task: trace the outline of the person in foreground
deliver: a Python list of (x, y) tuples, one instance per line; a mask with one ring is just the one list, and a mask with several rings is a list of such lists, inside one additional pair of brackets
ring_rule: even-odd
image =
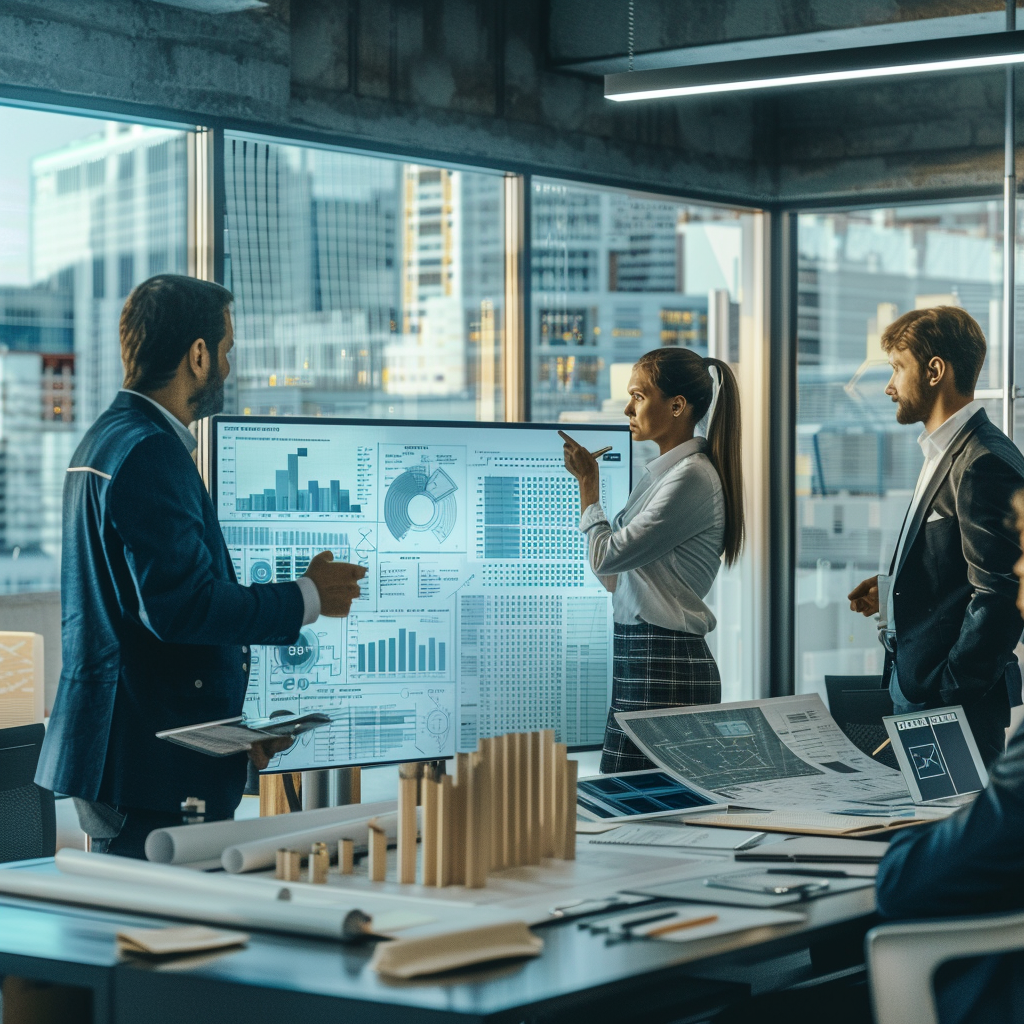
[(1016, 586), (1012, 568), (1020, 550), (1012, 523), (1011, 496), (1024, 485), (1024, 455), (990, 420), (973, 393), (985, 358), (986, 343), (978, 323), (961, 308), (944, 306), (908, 312), (885, 329), (881, 341), (894, 371), (885, 391), (897, 405), (897, 422), (924, 424), (918, 440), (925, 458), (888, 573), (866, 579), (849, 594), (851, 609), (867, 616), (879, 615), (879, 635), (886, 648), (885, 671), (896, 714), (962, 704), (986, 766), (1000, 754), (1011, 705), (1021, 703), (1021, 674), (1013, 652), (1023, 630), (1014, 606)]
[[(1010, 739), (1004, 754), (989, 767), (990, 782), (969, 807), (934, 825), (905, 830), (896, 836), (880, 866), (877, 878), (877, 906), (883, 917), (898, 919), (968, 916), (1024, 910), (1024, 729), (1018, 729)], [(935, 985), (940, 1024), (975, 1024), (1024, 1020), (1024, 951), (953, 962), (938, 970)], [(1015, 605), (1024, 617), (1024, 559), (1019, 550), (1015, 571), (1020, 581)], [(1020, 544), (1024, 546), (1024, 491), (1013, 498)]]
[[(155, 738), (156, 731), (241, 715), (247, 682), (250, 644), (294, 644), (302, 626), (322, 615), (344, 617), (358, 594), (363, 567), (333, 562), (330, 551), (317, 555), (299, 582), (245, 586), (237, 582), (213, 505), (192, 458), (196, 443), (187, 425), (221, 411), (233, 337), (229, 291), (215, 284), (175, 275), (158, 275), (139, 285), (127, 299), (119, 323), (125, 386), (87, 432), (71, 460), (64, 488), (62, 570), (62, 672), (36, 775), (37, 785), (74, 798), (83, 830), (93, 838), (92, 850), (141, 858), (150, 830), (182, 823), (181, 802), (192, 796), (206, 801), (205, 820), (229, 818), (240, 801), (246, 777), (246, 755), (216, 759)], [(255, 748), (250, 756), (260, 768), (287, 740)]]
[[(610, 523), (601, 505), (598, 461), (563, 432), (565, 466), (579, 483), (581, 511), (580, 529), (588, 535), (591, 568), (614, 597), (613, 693), (606, 728), (600, 771), (606, 774), (654, 767), (625, 734), (614, 717), (615, 713), (721, 701), (721, 676), (704, 636), (717, 624), (705, 601), (723, 560), (730, 565), (740, 556), (744, 534), (740, 453), (740, 408), (737, 382), (728, 364), (683, 348), (663, 348), (644, 355), (633, 367), (625, 410), (633, 440), (654, 440), (660, 449), (633, 490), (624, 509)], [(695, 428), (710, 413), (707, 437), (695, 436)]]

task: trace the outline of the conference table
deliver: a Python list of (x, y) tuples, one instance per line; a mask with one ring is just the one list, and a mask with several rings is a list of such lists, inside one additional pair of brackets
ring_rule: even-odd
[(862, 963), (863, 936), (876, 920), (872, 887), (830, 895), (800, 904), (804, 922), (685, 942), (610, 939), (567, 919), (535, 930), (546, 942), (540, 957), (461, 970), (423, 980), (400, 982), (383, 979), (369, 968), (373, 944), (348, 945), (255, 931), (246, 947), (156, 961), (118, 952), (114, 937), (122, 927), (157, 926), (167, 922), (150, 917), (0, 896), (0, 974), (79, 989), (81, 998), (92, 1003), (92, 1024), (197, 1024), (260, 1019), (345, 1020), (346, 1024), (437, 1024), (482, 1022), (588, 1024), (643, 1018), (645, 1024), (702, 1019), (754, 992), (810, 979), (855, 972)]

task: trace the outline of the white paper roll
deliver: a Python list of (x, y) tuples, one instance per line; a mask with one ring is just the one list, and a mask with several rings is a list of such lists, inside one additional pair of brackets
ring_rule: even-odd
[(368, 821), (375, 820), (385, 831), (390, 841), (397, 838), (397, 811), (381, 814), (368, 814), (358, 819), (338, 824), (324, 824), (310, 829), (254, 840), (229, 847), (224, 850), (221, 860), (222, 868), (233, 875), (241, 873), (265, 869), (274, 866), (278, 848), (294, 849), (306, 853), (313, 842), (324, 842), (328, 844), (332, 853), (336, 853), (336, 843), (342, 839), (351, 839), (356, 843), (357, 849), (366, 850)]
[(209, 873), (187, 867), (159, 864), (118, 856), (90, 853), (72, 848), (56, 851), (55, 864), (62, 874), (178, 890), (249, 899), (279, 900), (291, 898), (289, 885), (270, 878), (249, 878), (229, 876), (220, 871)]
[(397, 801), (381, 801), (374, 803), (349, 805), (236, 821), (226, 821), (187, 825), (155, 830), (149, 834), (144, 847), (149, 861), (166, 864), (182, 864), (219, 859), (226, 848), (230, 846), (312, 828), (326, 824), (335, 824), (396, 810)]
[(220, 895), (118, 881), (28, 870), (0, 869), (0, 893), (55, 902), (110, 908), (126, 912), (218, 924), (243, 929), (261, 929), (351, 942), (362, 934), (361, 925), (368, 917), (352, 906), (318, 906), (281, 900), (254, 900), (248, 895)]

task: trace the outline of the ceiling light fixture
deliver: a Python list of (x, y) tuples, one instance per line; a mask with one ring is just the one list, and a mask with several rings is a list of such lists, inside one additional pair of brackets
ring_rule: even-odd
[(936, 39), (817, 52), (612, 74), (605, 75), (605, 97), (616, 102), (703, 95), (949, 71), (991, 68), (1024, 63), (1024, 31), (1009, 31), (956, 38)]

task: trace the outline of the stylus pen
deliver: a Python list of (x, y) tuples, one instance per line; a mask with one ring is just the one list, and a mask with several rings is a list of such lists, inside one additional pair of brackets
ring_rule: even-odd
[(611, 451), (614, 446), (607, 446), (596, 451), (590, 453), (592, 457), (596, 458), (605, 454)]
[(770, 874), (792, 875), (804, 877), (840, 878), (861, 877), (870, 877), (868, 876), (858, 876), (852, 875), (848, 872), (840, 870), (817, 869), (803, 868), (768, 868), (765, 873)]
[(871, 756), (875, 756), (879, 754), (883, 749), (891, 743), (891, 741), (888, 737), (886, 740), (873, 751)]

